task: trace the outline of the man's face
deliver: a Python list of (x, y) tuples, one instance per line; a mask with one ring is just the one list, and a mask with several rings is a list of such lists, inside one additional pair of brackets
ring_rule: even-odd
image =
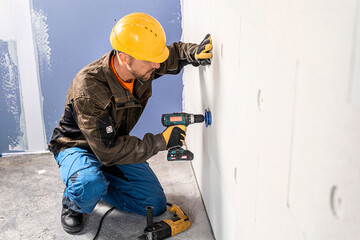
[(134, 76), (134, 78), (144, 81), (150, 80), (149, 79), (150, 77), (153, 72), (160, 67), (160, 63), (155, 63), (147, 61), (142, 60), (138, 60), (130, 56), (129, 55), (130, 59), (129, 62), (127, 66), (128, 71)]

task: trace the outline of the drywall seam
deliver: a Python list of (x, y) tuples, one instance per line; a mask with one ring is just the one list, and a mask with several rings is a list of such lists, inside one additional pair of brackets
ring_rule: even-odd
[(35, 54), (33, 33), (32, 33), (30, 4), (28, 0), (14, 0), (12, 3), (12, 9), (14, 18), (13, 22), (16, 30), (15, 34), (15, 38), (17, 42), (17, 48), (19, 65), (20, 83), (20, 87), (22, 99), (23, 110), (25, 118), (27, 143), (28, 148), (24, 150), (31, 151), (42, 151), (46, 149), (46, 142), (45, 138), (41, 99), (40, 88)]
[[(191, 161), (190, 164), (195, 181), (196, 185), (196, 186), (200, 195), (201, 201), (204, 207), (205, 212), (208, 222), (211, 223), (208, 212), (205, 206), (204, 198), (203, 197), (199, 184), (196, 174), (194, 167)], [(210, 227), (212, 236), (214, 236), (214, 232), (211, 224), (210, 223)]]
[[(255, 188), (256, 186), (255, 200), (254, 217), (254, 229), (255, 229), (256, 229), (257, 223), (257, 216), (258, 206), (259, 198), (258, 200), (259, 186), (259, 158), (257, 158), (256, 169), (256, 177)], [(254, 231), (253, 233), (254, 239), (256, 239), (256, 230), (255, 230)]]
[[(31, 21), (34, 45), (36, 63), (37, 68), (38, 88), (40, 99), (41, 117), (44, 122), (44, 115), (43, 106), (44, 98), (42, 95), (42, 91), (40, 82), (41, 76), (45, 71), (51, 72), (51, 66), (50, 62), (51, 58), (51, 51), (49, 39), (47, 20), (47, 16), (42, 9), (36, 12), (31, 4)], [(46, 137), (46, 133), (45, 124), (43, 121), (43, 134), (45, 142), (47, 142)], [(47, 149), (47, 147), (44, 148)]]
[(292, 122), (291, 125), (292, 125), (291, 130), (290, 148), (289, 151), (289, 160), (288, 179), (287, 199), (287, 208), (290, 209), (290, 196), (291, 180), (292, 164), (293, 156), (292, 158), (293, 150), (294, 139), (295, 129), (296, 109), (297, 94), (298, 76), (299, 61), (296, 61), (295, 78), (295, 87), (294, 92), (295, 94), (293, 104)]
[(358, 46), (360, 41), (360, 32), (358, 32), (360, 28), (360, 2), (358, 1), (357, 0), (355, 11), (355, 18), (353, 30), (353, 34), (352, 47), (353, 50), (351, 55), (350, 74), (348, 88), (348, 101), (358, 105), (359, 109), (360, 108), (359, 99), (358, 95), (357, 97), (356, 94), (358, 92), (353, 90), (357, 88), (357, 83), (355, 82), (360, 80), (356, 80), (359, 74), (356, 74), (356, 64), (359, 60), (356, 58), (360, 58), (359, 54), (356, 53), (360, 52), (358, 49), (360, 46)]
[[(184, 33), (183, 29), (184, 23), (184, 17), (182, 17), (181, 20), (181, 41), (184, 41)], [(180, 0), (180, 7), (181, 15), (184, 16), (184, 0)], [(184, 77), (183, 80), (184, 82)]]
[[(207, 210), (208, 215), (211, 220), (211, 223), (214, 235), (216, 239), (235, 239), (236, 232), (235, 229), (236, 218), (233, 210), (234, 207), (229, 194), (223, 183), (216, 165), (210, 156), (209, 167), (209, 174), (212, 174), (212, 178), (208, 179), (209, 181), (202, 184), (209, 184), (212, 188), (213, 192), (205, 191), (209, 196), (204, 198), (204, 205)], [(218, 205), (217, 204), (219, 201), (224, 204)], [(214, 191), (216, 194), (214, 195)]]
[[(182, 80), (183, 89), (182, 94), (182, 111), (184, 111), (185, 107), (185, 80), (184, 75), (183, 73)], [(180, 40), (184, 42), (184, 33), (183, 29), (184, 23), (184, 17), (182, 17), (181, 20), (181, 36)], [(180, 0), (180, 7), (181, 15), (184, 16), (184, 0)], [(200, 187), (199, 190), (199, 191), (201, 195)], [(194, 173), (195, 175), (195, 170)], [(192, 167), (193, 169), (193, 166)], [(198, 186), (198, 183), (197, 184)]]

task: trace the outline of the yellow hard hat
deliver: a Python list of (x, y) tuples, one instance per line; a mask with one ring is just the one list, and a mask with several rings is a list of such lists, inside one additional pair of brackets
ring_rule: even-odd
[(169, 57), (169, 51), (166, 45), (166, 38), (165, 33), (160, 23), (154, 18), (144, 13), (132, 13), (121, 18), (113, 28), (110, 37), (111, 44), (114, 49), (130, 55), (136, 59), (140, 60), (144, 60), (157, 63), (162, 63)]

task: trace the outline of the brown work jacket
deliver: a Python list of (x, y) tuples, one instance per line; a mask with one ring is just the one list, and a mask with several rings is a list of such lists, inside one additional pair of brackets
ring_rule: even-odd
[(168, 46), (170, 53), (168, 59), (154, 72), (149, 80), (145, 81), (135, 80), (132, 94), (121, 85), (112, 71), (110, 67), (110, 59), (115, 52), (114, 50), (106, 54), (101, 58), (83, 68), (76, 76), (72, 82), (67, 93), (65, 108), (64, 112), (58, 126), (54, 130), (50, 143), (48, 147), (51, 152), (56, 153), (66, 148), (75, 147), (86, 149), (94, 153), (97, 157), (104, 165), (123, 164), (131, 164), (143, 162), (159, 152), (166, 149), (166, 143), (161, 133), (156, 135), (149, 133), (145, 134), (142, 140), (134, 136), (129, 136), (129, 134), (139, 119), (148, 101), (152, 94), (152, 81), (157, 78), (165, 74), (178, 74), (184, 66), (190, 63), (197, 67), (198, 65), (191, 54), (197, 46), (196, 44), (178, 42)]

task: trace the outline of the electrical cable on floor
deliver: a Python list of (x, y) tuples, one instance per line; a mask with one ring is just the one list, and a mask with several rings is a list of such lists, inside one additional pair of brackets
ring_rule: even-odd
[(114, 209), (116, 208), (114, 207), (111, 208), (103, 215), (99, 224), (99, 226), (96, 234), (93, 239), (94, 240), (98, 237), (99, 234), (101, 229), (102, 223), (105, 217)]

